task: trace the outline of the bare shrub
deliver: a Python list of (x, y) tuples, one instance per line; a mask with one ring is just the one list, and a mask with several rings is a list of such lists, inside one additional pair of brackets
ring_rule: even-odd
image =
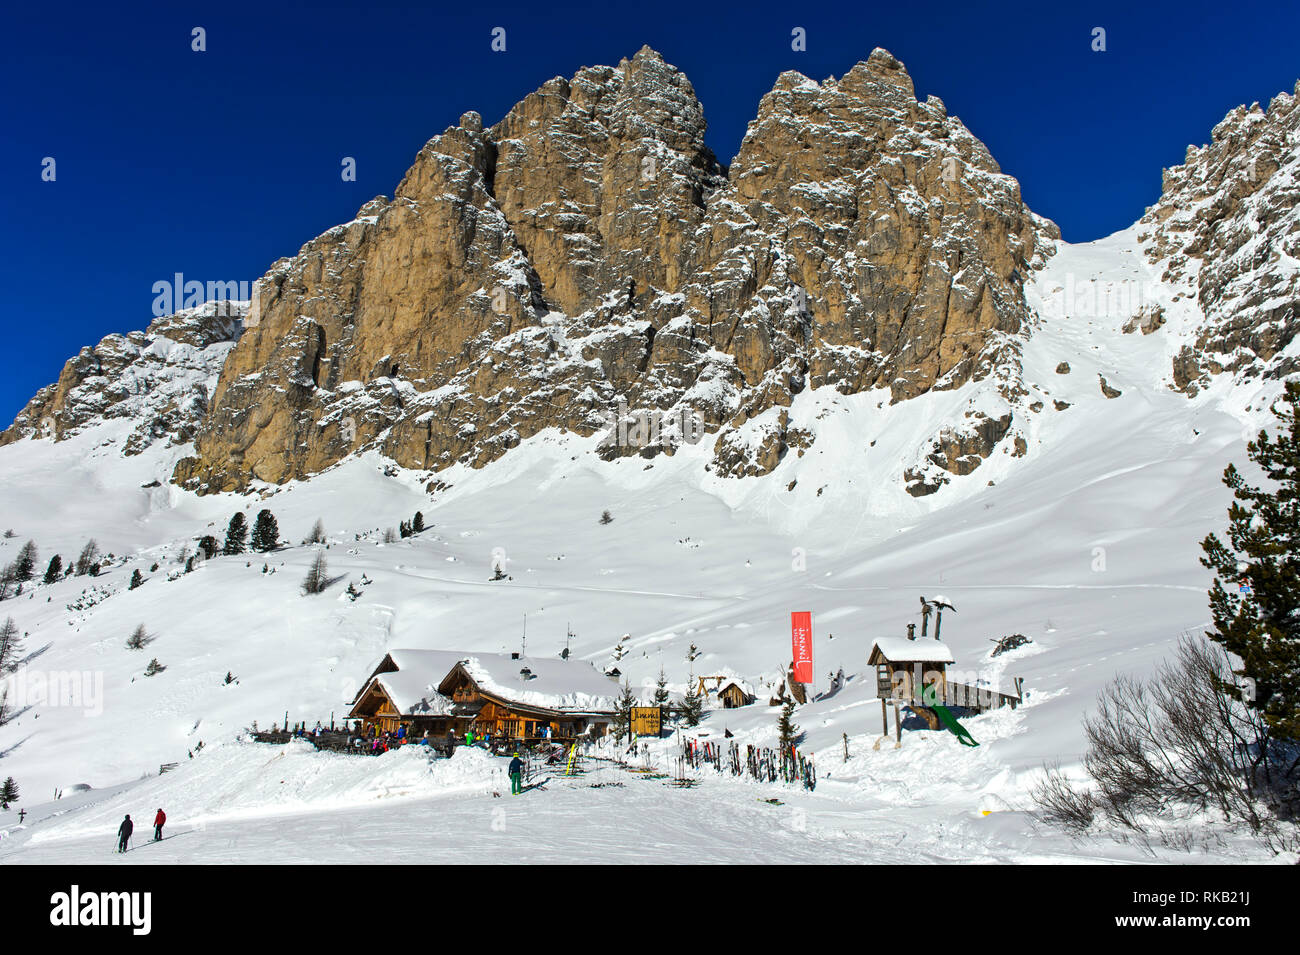
[(1080, 791), (1052, 769), (1034, 791), (1034, 800), (1048, 821), (1076, 831), (1089, 827), (1097, 812), (1120, 827), (1144, 832), (1149, 818), (1187, 810), (1216, 812), (1228, 823), (1244, 825), (1276, 848), (1295, 838), (1287, 823), (1294, 818), (1297, 800), (1297, 756), (1294, 746), (1273, 739), (1263, 718), (1243, 701), (1228, 657), (1221, 649), (1201, 637), (1183, 637), (1176, 656), (1147, 681), (1120, 675), (1100, 693), (1096, 713), (1084, 721), (1088, 749), (1083, 763), (1096, 791)]

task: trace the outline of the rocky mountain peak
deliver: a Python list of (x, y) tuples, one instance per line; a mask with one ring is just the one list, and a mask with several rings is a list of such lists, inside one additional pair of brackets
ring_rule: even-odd
[[(424, 145), (390, 200), (380, 197), (269, 269), (259, 282), (246, 330), (226, 361), (196, 436), (195, 454), (176, 465), (175, 480), (203, 492), (309, 476), (361, 448), (376, 447), (405, 466), (436, 471), (456, 463), (479, 467), (547, 427), (587, 436), (602, 428), (610, 413), (660, 413), (671, 425), (643, 441), (601, 445), (602, 456), (672, 454), (686, 439), (682, 422), (694, 420), (712, 451), (711, 468), (730, 476), (768, 473), (787, 453), (805, 453), (811, 439), (784, 410), (808, 387), (830, 386), (846, 394), (884, 388), (893, 402), (986, 379), (995, 391), (1016, 394), (1015, 358), (1026, 322), (1024, 279), (1058, 233), (1024, 207), (1016, 181), (1001, 174), (985, 147), (933, 97), (919, 104), (904, 66), (884, 49), (821, 85), (797, 73), (782, 74), (763, 98), (729, 171), (705, 145), (706, 117), (689, 79), (648, 46), (613, 66), (594, 66), (543, 83), (490, 128), (472, 111)], [(966, 474), (1014, 429), (1007, 414), (990, 421), (973, 410), (930, 457), (933, 467)]]
[[(1174, 386), (1194, 395), (1216, 374), (1229, 373), (1246, 378), (1283, 376), (1300, 370), (1300, 350), (1293, 344), (1300, 327), (1300, 272), (1294, 264), (1300, 255), (1300, 109), (1296, 108), (1300, 82), (1293, 92), (1278, 94), (1264, 111), (1256, 104), (1234, 108), (1214, 127), (1209, 145), (1188, 148), (1184, 163), (1164, 171), (1162, 197), (1139, 221), (1139, 238), (1149, 259), (1162, 271), (1162, 280), (1172, 286), (1174, 297), (1192, 300), (1198, 312), (1189, 336), (1174, 359)], [(1148, 324), (1160, 324), (1164, 316), (1147, 316)]]

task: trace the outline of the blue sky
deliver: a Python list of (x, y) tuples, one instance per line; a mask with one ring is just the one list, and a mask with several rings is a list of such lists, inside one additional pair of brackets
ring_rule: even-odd
[[(177, 273), (203, 281), (248, 281), (377, 194), (389, 195), (423, 143), (473, 108), (490, 124), (546, 79), (597, 63), (615, 63), (647, 42), (691, 77), (710, 123), (709, 144), (725, 163), (733, 157), (760, 98), (781, 71), (794, 68), (816, 79), (842, 74), (880, 45), (904, 60), (920, 95), (938, 94), (1019, 181), (1029, 207), (1056, 221), (1071, 242), (1097, 238), (1130, 224), (1159, 194), (1161, 168), (1181, 161), (1188, 143), (1205, 143), (1212, 127), (1230, 108), (1291, 90), (1300, 72), (1300, 4), (1180, 2), (902, 3), (529, 3), (458, 4), (451, 13), (435, 2), (70, 4), (53, 1), (0, 12), (0, 129), (0, 274), (6, 282), (0, 302), (0, 417), (6, 425), (37, 388), (56, 379), (64, 360), (108, 333), (144, 328), (151, 319), (152, 285)], [(342, 182), (339, 165), (345, 155), (357, 159), (357, 182)], [(194, 26), (206, 29), (207, 52), (190, 50)], [(790, 49), (794, 26), (807, 30), (807, 51)], [(491, 31), (506, 28), (506, 52), (491, 51)], [(43, 158), (56, 159), (57, 180), (41, 181)], [(1106, 29), (1107, 51), (1091, 50), (1091, 33)]]

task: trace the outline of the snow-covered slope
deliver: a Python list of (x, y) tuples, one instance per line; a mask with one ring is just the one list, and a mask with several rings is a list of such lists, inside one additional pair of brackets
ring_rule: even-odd
[[(398, 861), (427, 861), (471, 844), (487, 858), (626, 861), (650, 843), (671, 858), (850, 860), (1139, 858), (1137, 848), (1073, 843), (1035, 829), (1026, 794), (1046, 762), (1081, 763), (1083, 714), (1116, 673), (1148, 674), (1209, 617), (1198, 541), (1222, 525), (1229, 497), (1218, 477), (1262, 425), (1296, 357), (1295, 97), (1282, 95), (1268, 109), (1236, 111), (1166, 179), (1166, 196), (1133, 227), (1087, 245), (1056, 242), (979, 147), (980, 182), (1025, 217), (1034, 258), (1002, 262), (1025, 297), (980, 326), (979, 354), (962, 359), (919, 296), (921, 327), (888, 363), (846, 388), (835, 363), (715, 419), (709, 441), (611, 453), (599, 434), (577, 435), (564, 390), (530, 391), (539, 413), (522, 432), (502, 413), (492, 454), (431, 455), (435, 435), (383, 341), (372, 342), (374, 417), (306, 417), (282, 381), (368, 401), (321, 356), (320, 336), (278, 337), (262, 309), (199, 307), (84, 351), (26, 407), (0, 445), (0, 566), (30, 538), (39, 548), (38, 578), (0, 604), (25, 638), (24, 663), (7, 683), (10, 719), (0, 730), (0, 776), (17, 779), (30, 819), (0, 813), (0, 858), (76, 862), (108, 835), (121, 812), (147, 813), (163, 802), (187, 839), (137, 861), (351, 861), (363, 848)], [(249, 725), (339, 719), (383, 654), (395, 648), (453, 651), (470, 657), (521, 651), (541, 669), (564, 649), (603, 670), (614, 662), (646, 699), (661, 670), (676, 694), (695, 676), (734, 675), (756, 690), (755, 706), (710, 712), (697, 735), (770, 745), (778, 711), (766, 705), (790, 658), (790, 611), (813, 611), (819, 693), (841, 669), (848, 683), (795, 714), (822, 771), (816, 794), (782, 790), (783, 812), (756, 803), (773, 789), (719, 777), (671, 790), (602, 764), (512, 807), (508, 843), (481, 802), (503, 787), (500, 764), (472, 753), (434, 764), (407, 752), (365, 761), (241, 741)], [(1023, 678), (1026, 705), (969, 719), (979, 749), (962, 748), (950, 735), (909, 728), (899, 749), (875, 748), (880, 716), (867, 654), (876, 637), (903, 637), (923, 595), (953, 602), (943, 626), (958, 681), (1006, 689)], [(767, 135), (747, 137), (754, 171), (769, 171), (805, 109), (850, 93), (904, 129), (954, 127), (940, 101), (916, 105), (898, 62), (882, 53), (835, 84), (784, 76), (761, 112)], [(767, 341), (676, 353), (672, 321), (653, 338), (657, 365), (684, 391), (719, 389), (722, 379), (684, 374), (689, 359), (781, 365)], [(222, 536), (232, 513), (274, 512), (287, 545), (271, 553), (186, 563), (202, 535)], [(565, 284), (596, 320), (591, 345), (617, 316), (627, 341), (600, 360), (618, 369), (652, 354), (630, 292), (590, 302), (584, 276)], [(491, 353), (525, 379), (569, 353), (555, 312), (541, 325), (503, 337)], [(248, 395), (212, 416), (245, 320), (285, 374), (262, 379), (260, 359), (240, 371)], [(780, 256), (753, 307), (780, 327), (800, 317), (788, 262)], [(266, 482), (247, 482), (250, 447), (263, 462), (288, 461), (319, 438), (312, 428), (361, 429)], [(92, 536), (104, 554), (100, 576), (38, 580), (54, 553), (68, 566)], [(299, 585), (320, 548), (302, 543), (320, 519), (332, 585), (309, 597)], [(1253, 858), (1259, 850), (1215, 834), (1197, 842), (1191, 859)], [(172, 483), (207, 435), (213, 484)], [(848, 343), (835, 362), (865, 362), (861, 329), (821, 322)], [(509, 382), (491, 378), (492, 360), (467, 365), (488, 405)], [(443, 146), (483, 145), (482, 121), (468, 113)], [(721, 273), (748, 289), (750, 266), (718, 249)], [(344, 259), (368, 218), (326, 234)], [(626, 75), (678, 76), (645, 50)], [(406, 540), (384, 538), (419, 509), (428, 529)], [(1015, 632), (1032, 642), (995, 660), (990, 641)], [(674, 740), (637, 756), (647, 766), (669, 769)], [(285, 328), (310, 325), (291, 294), (281, 303)], [(925, 341), (945, 361), (912, 366), (908, 350)], [(351, 841), (322, 842), (346, 809)], [(141, 623), (153, 639), (143, 651), (125, 645)], [(728, 220), (715, 228), (719, 242), (751, 227)], [(620, 75), (603, 68), (582, 76), (621, 88)], [(444, 830), (418, 824), (431, 808), (448, 822)], [(397, 466), (454, 460), (437, 472)], [(879, 175), (899, 173), (888, 150)], [(659, 295), (650, 311), (683, 304)]]
[[(355, 457), (315, 478), (245, 495), (196, 496), (162, 482), (183, 445), (122, 457), (111, 422), (59, 443), (27, 439), (1, 449), (0, 523), (17, 535), (0, 541), (0, 561), (31, 537), (48, 556), (73, 556), (89, 534), (116, 557), (100, 576), (32, 586), (0, 606), (27, 635), (28, 662), (14, 681), (86, 673), (81, 704), (35, 699), (0, 731), (0, 772), (18, 780), (30, 805), (80, 784), (111, 791), (179, 760), (177, 773), (142, 781), (105, 804), (81, 793), (86, 808), (17, 833), (0, 850), (35, 860), (109, 828), (119, 808), (166, 801), (175, 818), (238, 827), (243, 805), (210, 798), (205, 774), (247, 773), (264, 785), (275, 750), (233, 742), (244, 726), (339, 717), (379, 657), (392, 646), (498, 652), (519, 650), (527, 618), (527, 654), (540, 660), (557, 658), (571, 629), (573, 653), (604, 667), (620, 639), (629, 652), (618, 664), (635, 686), (650, 687), (662, 666), (676, 691), (686, 686), (688, 646), (701, 649), (694, 673), (736, 672), (756, 686), (759, 705), (710, 714), (701, 731), (770, 742), (777, 717), (765, 699), (789, 654), (789, 611), (814, 611), (819, 691), (839, 667), (851, 678), (837, 696), (802, 708), (797, 715), (829, 781), (807, 807), (818, 833), (857, 832), (833, 857), (892, 858), (878, 840), (911, 818), (964, 829), (981, 800), (1023, 810), (1028, 787), (1046, 760), (1080, 761), (1082, 717), (1100, 687), (1118, 672), (1147, 673), (1167, 655), (1181, 633), (1206, 624), (1206, 573), (1198, 566), (1198, 540), (1221, 523), (1227, 498), (1216, 477), (1228, 460), (1244, 460), (1244, 440), (1268, 415), (1264, 393), (1212, 388), (1191, 399), (1166, 387), (1161, 337), (1124, 334), (1125, 315), (1064, 315), (1050, 305), (1067, 278), (1122, 281), (1144, 266), (1129, 234), (1058, 250), (1031, 293), (1040, 314), (1023, 354), (1028, 423), (1025, 455), (1000, 454), (926, 498), (909, 496), (897, 479), (917, 434), (978, 398), (978, 383), (890, 406), (884, 395), (805, 391), (788, 410), (793, 421), (820, 434), (808, 455), (789, 455), (766, 477), (734, 481), (703, 470), (707, 449), (686, 447), (670, 458), (603, 460), (587, 452), (597, 439), (545, 432), (482, 470), (458, 467), (438, 474), (448, 487), (427, 494), (428, 473), (403, 471), (374, 456)], [(940, 592), (958, 607), (943, 626), (962, 673), (1007, 688), (1011, 676), (1024, 677), (1029, 705), (968, 721), (982, 747), (966, 751), (945, 734), (908, 731), (901, 750), (872, 751), (879, 718), (865, 657), (875, 636), (901, 636), (921, 596)], [(352, 782), (360, 762), (298, 754), (301, 779), (288, 805), (266, 800), (248, 809), (256, 817), (374, 805), (381, 787)], [(290, 546), (267, 556), (218, 557), (183, 575), (178, 557), (203, 533), (221, 534), (231, 512), (272, 509)], [(1013, 813), (971, 835), (971, 853), (1010, 858), (1028, 836), (1030, 819)], [(315, 552), (300, 544), (318, 517), (327, 526), (329, 573), (340, 578), (323, 596), (303, 596), (298, 586)], [(492, 768), (467, 793), (402, 763), (420, 778), (408, 794), (454, 808), (495, 786)], [(574, 813), (616, 811), (607, 792), (577, 788), (562, 797)], [(381, 532), (420, 509), (429, 528), (415, 538), (385, 544)], [(1034, 642), (992, 661), (989, 640), (1017, 631)], [(664, 799), (732, 800), (736, 792), (716, 783)], [(199, 829), (184, 847), (196, 858), (221, 858)], [(142, 622), (156, 639), (144, 652), (127, 650), (126, 638)], [(384, 758), (363, 763), (381, 781), (391, 774)], [(1048, 854), (1106, 853), (1058, 844)], [(167, 670), (144, 677), (151, 656)], [(126, 590), (135, 568), (147, 582)], [(489, 580), (500, 563), (511, 579)], [(842, 763), (844, 733), (853, 759)]]

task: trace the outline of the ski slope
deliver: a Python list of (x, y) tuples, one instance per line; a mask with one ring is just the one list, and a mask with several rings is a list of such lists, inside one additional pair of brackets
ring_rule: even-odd
[[(1269, 387), (1225, 381), (1191, 400), (1169, 390), (1165, 378), (1180, 322), (1149, 336), (1120, 332), (1129, 314), (1062, 314), (1054, 290), (1068, 281), (1148, 279), (1136, 241), (1126, 232), (1092, 244), (1060, 247), (1029, 293), (1039, 317), (1024, 346), (1025, 405), (1043, 400), (1042, 412), (1017, 411), (1029, 452), (1019, 459), (1002, 450), (931, 497), (911, 498), (899, 478), (918, 442), (976, 398), (979, 384), (890, 406), (887, 394), (801, 393), (790, 410), (792, 425), (817, 431), (817, 443), (761, 479), (720, 479), (703, 471), (709, 442), (665, 458), (600, 461), (592, 440), (546, 432), (484, 469), (438, 472), (450, 489), (426, 493), (430, 474), (400, 471), (375, 456), (359, 456), (310, 480), (246, 495), (195, 496), (165, 483), (180, 448), (121, 457), (117, 421), (60, 443), (26, 440), (0, 449), (0, 524), (17, 535), (0, 541), (2, 563), (28, 538), (68, 562), (90, 535), (117, 558), (101, 576), (38, 586), (0, 606), (27, 634), (28, 672), (85, 675), (81, 705), (34, 704), (0, 730), (0, 775), (17, 779), (29, 817), (0, 813), (0, 858), (7, 862), (431, 862), (475, 852), (483, 861), (611, 862), (1234, 861), (1271, 859), (1267, 852), (1207, 821), (1191, 851), (1097, 839), (1077, 843), (1034, 823), (1026, 794), (1048, 761), (1078, 770), (1083, 746), (1081, 719), (1116, 673), (1150, 674), (1184, 634), (1209, 622), (1198, 541), (1223, 523), (1228, 497), (1217, 478), (1228, 461), (1245, 462), (1245, 440), (1266, 421)], [(407, 752), (360, 760), (238, 741), (250, 724), (340, 718), (376, 661), (393, 646), (554, 656), (564, 648), (604, 668), (620, 639), (629, 653), (617, 664), (634, 686), (651, 688), (661, 668), (678, 693), (690, 674), (737, 673), (757, 689), (758, 705), (710, 712), (696, 734), (772, 745), (778, 710), (765, 702), (789, 654), (789, 612), (813, 611), (818, 686), (841, 667), (851, 679), (837, 695), (799, 707), (796, 716), (820, 770), (816, 793), (702, 774), (699, 786), (679, 790), (607, 765), (511, 799), (500, 762), (469, 752), (441, 764)], [(866, 657), (875, 636), (903, 636), (923, 596), (941, 593), (956, 606), (942, 627), (960, 681), (1026, 685), (1027, 705), (962, 720), (981, 745), (964, 749), (951, 734), (905, 729), (901, 748), (873, 749), (881, 718)], [(272, 509), (290, 546), (266, 556), (219, 557), (174, 580), (181, 549), (206, 532), (221, 538), (231, 512)], [(298, 588), (316, 550), (300, 543), (318, 518), (326, 525), (331, 588), (307, 597)], [(111, 856), (113, 831), (124, 812), (137, 819), (137, 851)], [(428, 530), (386, 545), (381, 533), (421, 510)], [(156, 807), (168, 810), (171, 840), (140, 846)], [(990, 639), (1023, 632), (1033, 643), (993, 660)], [(664, 741), (639, 758), (666, 770), (676, 742)], [(145, 651), (129, 651), (124, 641), (141, 622), (156, 639)], [(125, 588), (135, 568), (148, 579), (137, 591)], [(1123, 394), (1106, 399), (1098, 375)], [(167, 670), (142, 676), (152, 656)], [(510, 579), (489, 580), (499, 563)]]

